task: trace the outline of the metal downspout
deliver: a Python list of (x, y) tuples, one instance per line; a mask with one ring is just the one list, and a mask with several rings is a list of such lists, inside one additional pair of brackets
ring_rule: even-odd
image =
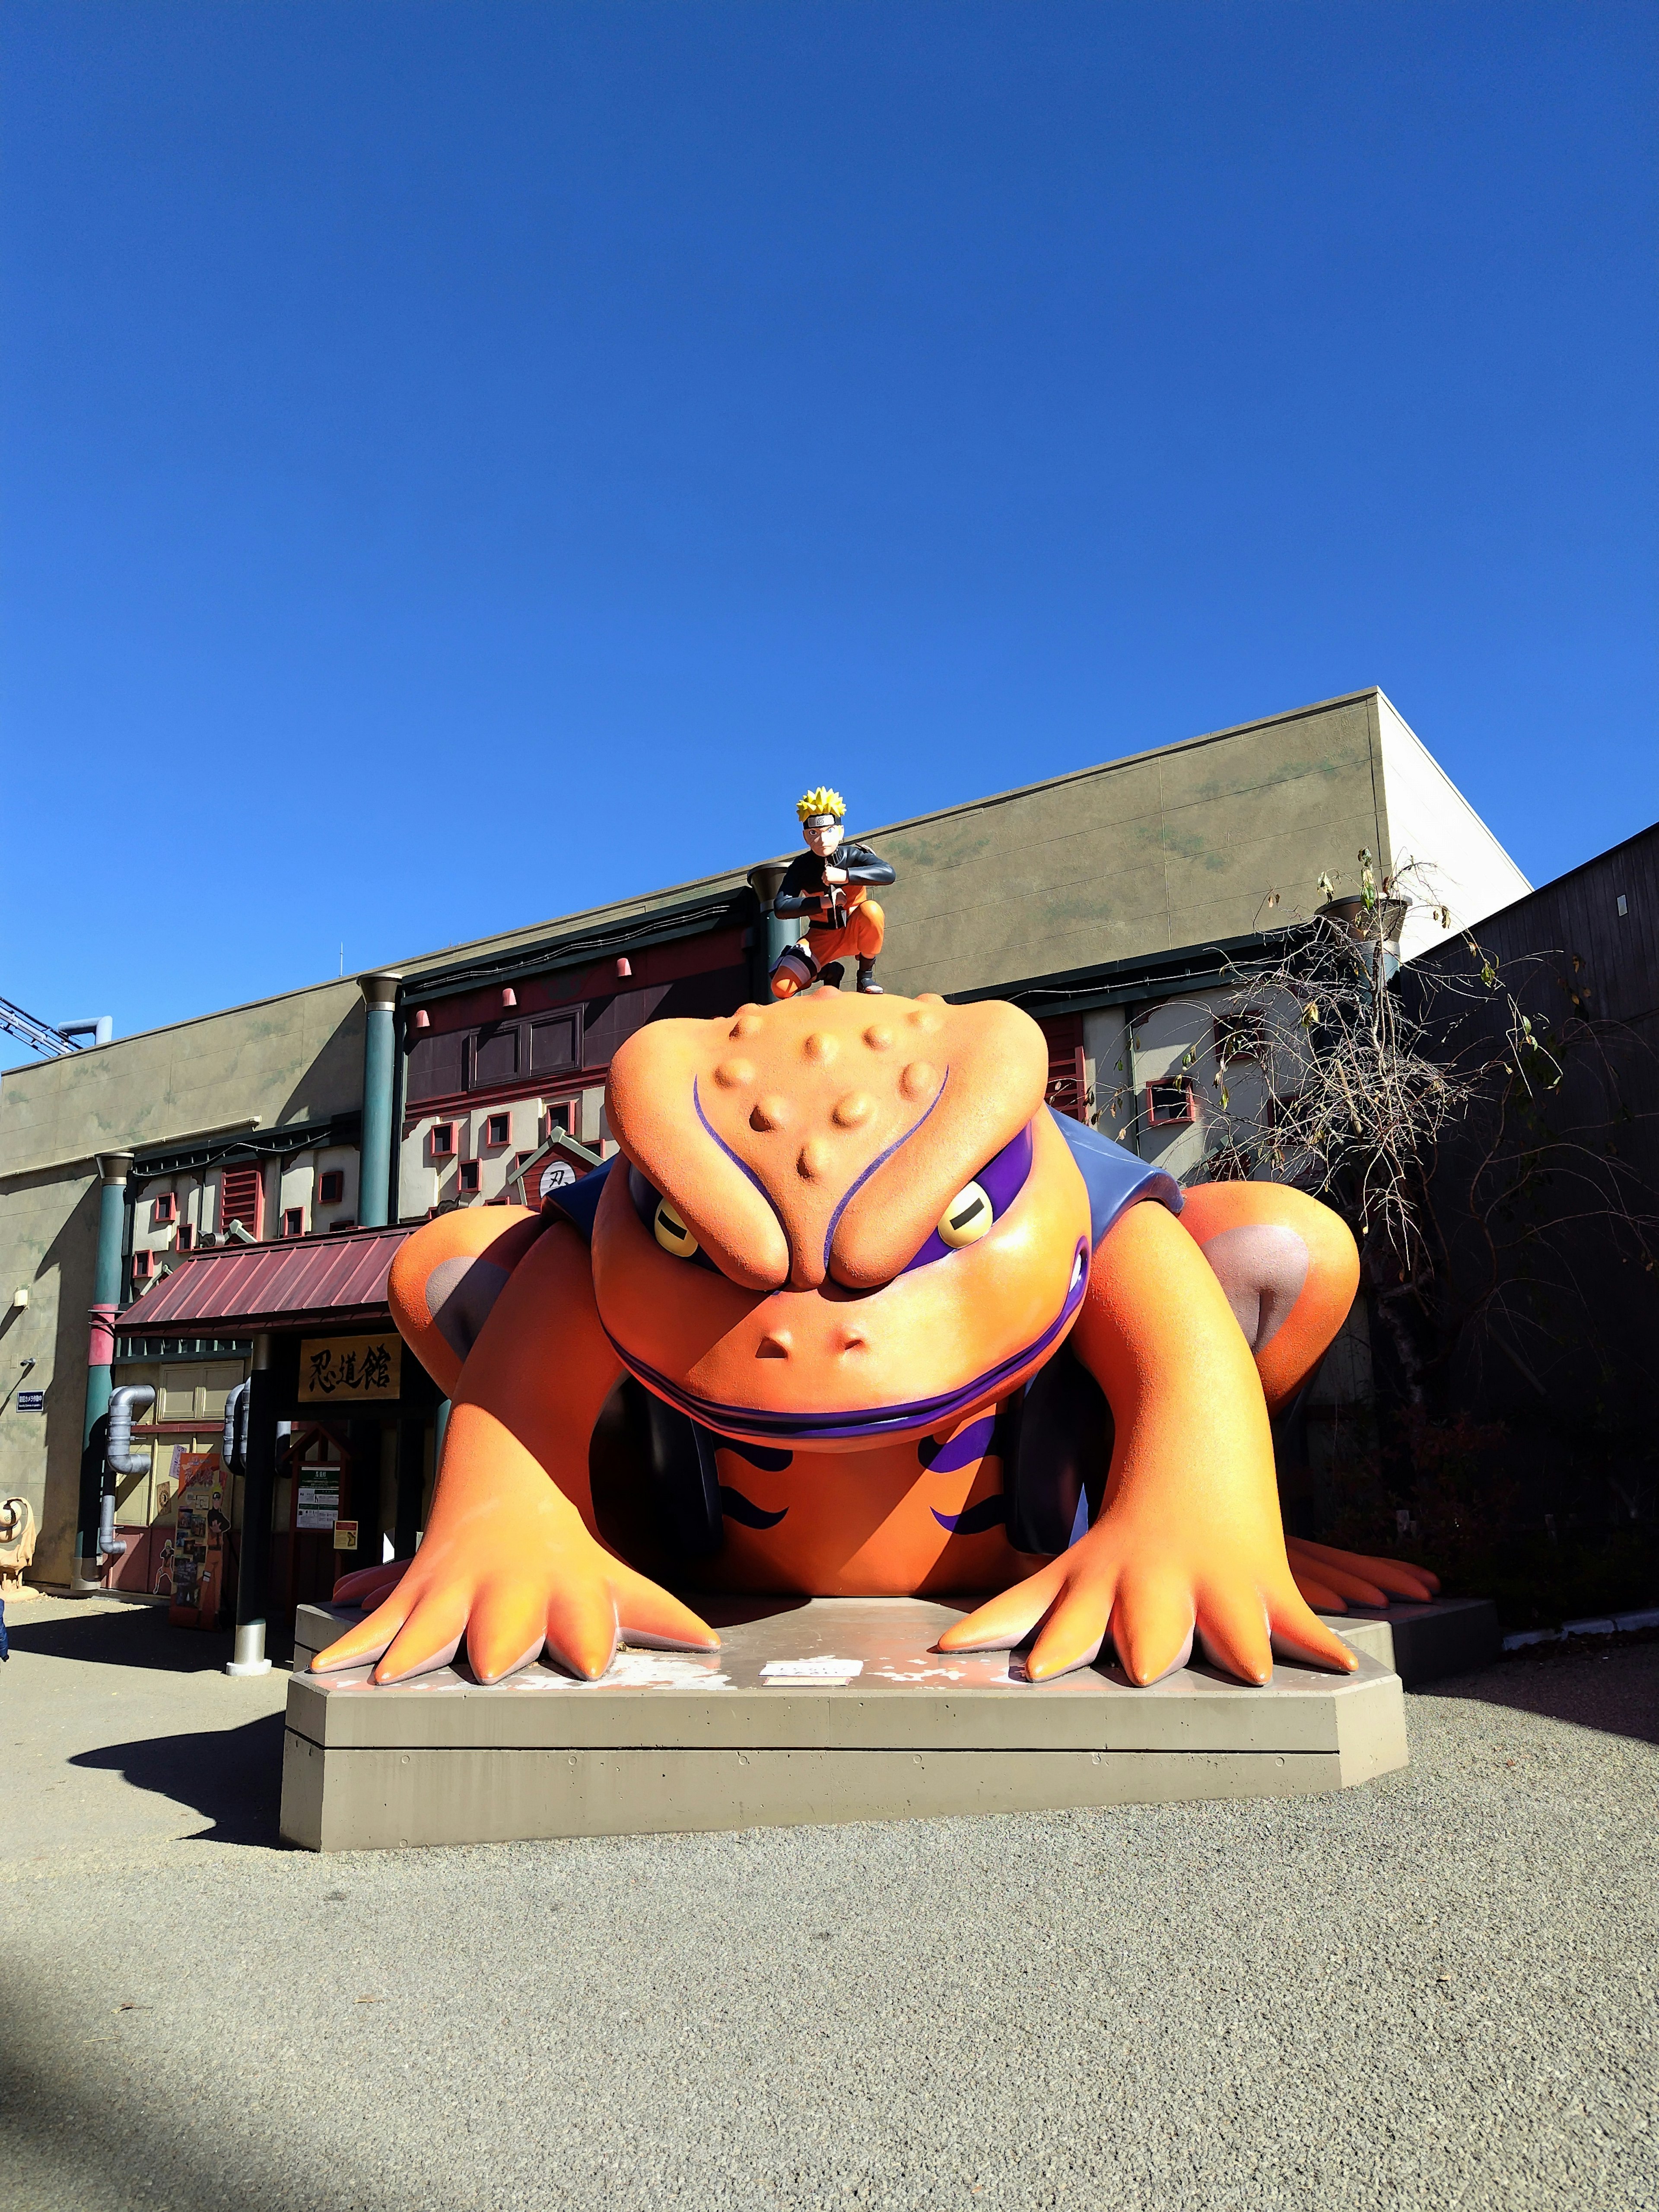
[(264, 1332), (254, 1337), (251, 1373), (233, 1395), (226, 1407), (226, 1427), (231, 1449), (240, 1464), (227, 1468), (244, 1480), (241, 1538), (233, 1654), (224, 1670), (232, 1676), (261, 1675), (270, 1671), (271, 1662), (265, 1654), (266, 1604), (275, 1456), (274, 1377), (270, 1374), (271, 1338)]
[(123, 1474), (136, 1477), (151, 1472), (153, 1447), (137, 1454), (132, 1449), (131, 1431), (134, 1413), (154, 1405), (157, 1395), (154, 1385), (124, 1385), (112, 1391), (107, 1414), (105, 1464), (106, 1476), (101, 1492), (98, 1545), (100, 1561), (122, 1557), (128, 1547), (114, 1534), (118, 1487), (114, 1478)]

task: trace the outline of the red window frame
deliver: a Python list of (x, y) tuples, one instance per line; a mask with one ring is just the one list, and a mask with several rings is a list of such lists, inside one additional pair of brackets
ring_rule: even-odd
[[(1194, 1122), (1197, 1117), (1194, 1088), (1191, 1082), (1181, 1077), (1147, 1081), (1145, 1091), (1146, 1122), (1149, 1127), (1173, 1127)], [(1156, 1094), (1177, 1091), (1182, 1094), (1183, 1104), (1180, 1111), (1159, 1111)]]
[(154, 1271), (154, 1255), (150, 1250), (140, 1249), (132, 1253), (132, 1277), (135, 1281), (147, 1281), (152, 1279)]
[(506, 1146), (511, 1143), (511, 1115), (509, 1111), (490, 1112), (486, 1117), (486, 1143), (491, 1146)]
[(152, 1200), (152, 1219), (155, 1226), (159, 1227), (173, 1225), (178, 1220), (178, 1204), (176, 1193), (168, 1192), (155, 1194)]
[(463, 1194), (477, 1194), (481, 1189), (481, 1163), (475, 1159), (460, 1163), (458, 1173), (458, 1188)]
[(292, 1206), (283, 1209), (281, 1234), (284, 1237), (295, 1237), (303, 1236), (305, 1231), (303, 1206)]
[(434, 1159), (453, 1158), (455, 1152), (454, 1124), (453, 1121), (434, 1121), (430, 1133), (431, 1153)]
[(343, 1201), (344, 1173), (343, 1169), (323, 1170), (319, 1178), (318, 1203), (324, 1205), (335, 1205)]
[(190, 1224), (181, 1224), (177, 1231), (176, 1249), (182, 1253), (192, 1250), (195, 1247), (195, 1231)]

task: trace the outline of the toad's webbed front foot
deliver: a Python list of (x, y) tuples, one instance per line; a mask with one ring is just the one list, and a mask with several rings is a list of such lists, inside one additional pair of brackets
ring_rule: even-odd
[[(367, 1576), (348, 1578), (365, 1600), (386, 1593), (364, 1620), (312, 1661), (313, 1672), (327, 1673), (376, 1661), (374, 1681), (391, 1684), (448, 1664), (465, 1641), (468, 1662), (481, 1683), (496, 1681), (548, 1651), (575, 1675), (595, 1680), (609, 1668), (620, 1637), (665, 1648), (712, 1651), (720, 1639), (688, 1607), (608, 1553), (589, 1533), (573, 1506), (484, 1408), (464, 1405), (454, 1411), (446, 1451), (444, 1498), (415, 1559), (403, 1565), (392, 1588)], [(487, 1483), (476, 1480), (481, 1465), (488, 1465)]]
[(1109, 1635), (1129, 1679), (1145, 1686), (1186, 1662), (1196, 1639), (1217, 1667), (1254, 1685), (1268, 1680), (1274, 1654), (1351, 1673), (1354, 1655), (1311, 1611), (1292, 1577), (1281, 1530), (1263, 1380), (1224, 1288), (1197, 1240), (1162, 1206), (1143, 1203), (1122, 1215), (1098, 1249), (1072, 1343), (1101, 1385), (1115, 1415), (1115, 1445), (1101, 1518), (1066, 1552), (946, 1632), (941, 1650), (1010, 1648), (1036, 1634), (1026, 1670), (1034, 1681), (1091, 1662)]
[[(593, 1532), (586, 1454), (599, 1411), (620, 1371), (594, 1308), (586, 1249), (574, 1231), (505, 1213), (501, 1231), (473, 1216), (458, 1231), (445, 1216), (409, 1240), (394, 1264), (390, 1295), (400, 1330), (453, 1398), (431, 1516), (416, 1556), (392, 1577), (373, 1569), (340, 1586), (375, 1610), (312, 1662), (319, 1674), (376, 1661), (375, 1681), (392, 1683), (447, 1663), (463, 1645), (477, 1679), (491, 1683), (548, 1650), (574, 1674), (593, 1680), (609, 1667), (619, 1636), (672, 1648), (713, 1650), (720, 1639), (693, 1612), (609, 1552)], [(555, 1357), (526, 1357), (525, 1346), (552, 1343)], [(465, 1305), (465, 1328), (453, 1325), (455, 1305)]]

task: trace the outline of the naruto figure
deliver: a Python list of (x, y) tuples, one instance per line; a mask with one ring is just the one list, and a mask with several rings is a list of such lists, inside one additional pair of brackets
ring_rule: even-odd
[(791, 863), (772, 904), (778, 917), (807, 916), (810, 927), (806, 939), (787, 949), (770, 971), (773, 997), (786, 1000), (817, 981), (838, 988), (845, 972), (840, 955), (852, 953), (857, 959), (857, 990), (878, 995), (882, 988), (874, 979), (874, 964), (884, 941), (884, 917), (881, 906), (867, 895), (870, 887), (893, 884), (895, 870), (863, 844), (842, 842), (845, 802), (839, 793), (820, 786), (806, 793), (796, 805), (808, 851)]

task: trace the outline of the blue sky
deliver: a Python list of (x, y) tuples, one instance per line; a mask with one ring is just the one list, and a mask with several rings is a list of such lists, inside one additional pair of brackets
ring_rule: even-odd
[(1576, 864), (1656, 816), (1656, 22), (1647, 6), (1249, 4), (39, 4), (9, 0), (0, 99), (0, 714), (5, 756), (2, 992), (52, 1020), (110, 1011), (119, 1033), (299, 983), (350, 969), (745, 861), (792, 843), (797, 790), (830, 780), (870, 824), (1380, 683), (1535, 881)]

